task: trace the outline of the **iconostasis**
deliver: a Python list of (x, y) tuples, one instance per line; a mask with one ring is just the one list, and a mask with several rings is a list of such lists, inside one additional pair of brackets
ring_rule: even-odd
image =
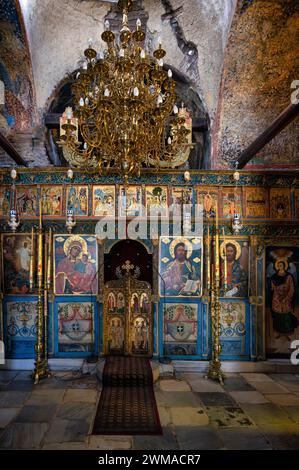
[[(152, 294), (147, 293), (150, 310), (147, 318), (142, 310), (141, 293), (135, 303), (139, 306), (132, 323), (134, 331), (128, 333), (130, 351), (149, 352), (155, 356), (167, 356), (174, 359), (209, 360), (211, 349), (209, 282), (209, 266), (211, 262), (208, 242), (217, 213), (220, 232), (220, 329), (221, 359), (226, 360), (258, 360), (267, 357), (288, 357), (290, 341), (298, 334), (299, 303), (298, 280), (299, 253), (298, 249), (299, 182), (286, 175), (275, 175), (241, 172), (240, 178), (236, 183), (231, 172), (190, 172), (191, 180), (186, 182), (181, 172), (155, 174), (145, 173), (137, 180), (124, 187), (117, 177), (100, 178), (94, 174), (75, 172), (71, 181), (65, 170), (20, 171), (13, 187), (9, 172), (2, 171), (0, 177), (2, 181), (0, 191), (2, 327), (8, 358), (33, 358), (37, 329), (37, 292), (30, 290), (29, 270), (31, 247), (31, 228), (38, 226), (40, 207), (44, 231), (53, 230), (52, 281), (48, 297), (48, 350), (51, 357), (86, 357), (106, 353), (105, 327), (114, 331), (109, 343), (112, 350), (125, 334), (115, 320), (121, 315), (113, 310), (113, 321), (108, 328), (105, 322), (105, 284), (125, 276), (126, 271), (125, 262), (112, 257), (119, 239), (127, 238), (117, 228), (114, 239), (101, 240), (96, 234), (96, 222), (117, 216), (128, 221), (135, 217), (143, 221), (150, 212), (168, 223), (169, 207), (173, 204), (178, 217), (182, 203), (186, 205), (190, 223), (192, 228), (197, 204), (203, 221), (203, 232), (183, 236), (175, 234), (174, 223), (170, 218), (168, 234), (153, 232), (146, 221), (146, 237), (136, 241), (149, 257), (150, 269), (144, 279), (142, 273), (147, 269), (138, 258), (128, 259), (133, 267), (129, 274), (137, 281), (147, 281)], [(16, 210), (21, 223), (13, 234), (7, 223), (11, 209)], [(66, 212), (71, 210), (76, 223), (71, 234), (66, 232)], [(233, 214), (239, 214), (240, 226), (236, 232), (232, 229)], [(134, 302), (127, 310), (134, 313)]]

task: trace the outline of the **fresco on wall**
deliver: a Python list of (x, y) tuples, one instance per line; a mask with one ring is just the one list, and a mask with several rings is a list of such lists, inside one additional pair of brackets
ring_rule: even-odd
[(118, 210), (120, 217), (134, 217), (142, 215), (142, 191), (141, 186), (135, 186), (131, 185), (126, 187), (121, 186), (119, 191)]
[[(299, 59), (298, 50), (298, 0), (255, 0), (246, 2), (247, 7), (242, 9), (240, 5), (245, 2), (239, 2), (232, 24), (223, 69), (223, 84), (221, 92), (219, 106), (219, 126), (214, 133), (216, 137), (213, 147), (213, 167), (223, 168), (234, 163), (242, 151), (246, 149), (281, 113), (290, 103), (292, 90), (291, 85), (293, 81), (298, 80)], [(247, 166), (266, 167), (299, 165), (299, 123), (298, 118), (263, 148)]]
[(19, 16), (14, 0), (1, 0), (0, 7), (0, 26), (1, 36), (0, 59), (0, 80), (4, 83), (5, 91), (5, 99), (4, 108), (0, 115), (0, 130), (6, 134), (11, 130), (16, 131), (22, 131), (30, 129), (34, 123), (34, 101), (33, 82), (30, 58), (28, 51), (24, 28)]
[(50, 216), (62, 216), (63, 198), (63, 190), (62, 186), (57, 186), (43, 186), (41, 189), (41, 194), (42, 214)]
[(75, 216), (88, 216), (88, 186), (68, 186), (67, 189), (67, 210), (72, 210)]
[(98, 289), (97, 262), (98, 258), (97, 253), (97, 241), (95, 236), (77, 235), (56, 235), (54, 238), (54, 256), (55, 270), (54, 290), (55, 294), (66, 295), (72, 294), (76, 295), (97, 294)]
[(291, 341), (299, 338), (299, 282), (299, 248), (292, 246), (283, 246), (281, 247), (267, 247), (266, 254), (266, 351), (269, 357), (289, 357), (291, 352), (290, 347)]
[(19, 214), (23, 217), (31, 217), (37, 215), (37, 186), (16, 186), (16, 200), (17, 210)]
[(167, 186), (159, 186), (146, 186), (146, 202), (147, 214), (156, 215), (167, 216), (168, 212), (168, 205)]
[(280, 188), (270, 188), (270, 218), (277, 219), (287, 219), (291, 218), (291, 210), (290, 193), (290, 189)]
[(206, 218), (215, 217), (217, 203), (219, 208), (218, 199), (218, 188), (212, 187), (202, 187), (197, 189), (197, 204), (200, 204), (202, 207), (202, 216)]
[[(226, 238), (225, 243), (223, 238), (220, 238), (220, 249), (221, 261), (220, 265), (221, 275), (221, 284), (220, 295), (224, 297), (248, 297), (248, 281), (249, 259), (249, 248), (248, 241), (230, 237), (231, 238)], [(227, 267), (226, 280), (225, 278), (225, 259), (226, 257)], [(226, 289), (224, 289), (225, 279), (226, 281)]]
[(160, 237), (160, 267), (161, 279), (159, 276), (159, 290), (160, 296), (188, 297), (196, 296), (200, 296), (202, 291), (202, 239), (189, 237)]
[(115, 187), (111, 185), (109, 186), (100, 185), (98, 186), (93, 186), (93, 200), (92, 204), (93, 209), (92, 212), (94, 216), (115, 216)]
[(58, 325), (58, 352), (92, 352), (94, 349), (94, 305), (89, 302), (72, 302), (68, 303), (64, 302), (57, 303), (58, 319), (57, 317)]
[(266, 188), (248, 187), (243, 187), (244, 194), (244, 198), (245, 218), (268, 218), (268, 193)]
[(31, 234), (2, 234), (2, 248), (3, 286), (5, 294), (25, 294), (29, 292), (29, 270), (31, 246)]
[(5, 216), (9, 215), (10, 205), (10, 189), (9, 187), (1, 186), (0, 189), (0, 216)]

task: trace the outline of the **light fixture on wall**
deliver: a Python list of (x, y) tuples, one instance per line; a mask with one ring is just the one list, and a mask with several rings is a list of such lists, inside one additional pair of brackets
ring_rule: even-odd
[[(131, 31), (128, 24), (128, 13), (133, 4), (132, 0), (120, 0), (117, 5), (123, 10), (123, 19), (118, 42), (110, 27), (109, 21), (105, 21), (105, 29), (101, 37), (107, 45), (107, 50), (99, 56), (93, 48), (91, 39), (84, 53), (86, 59), (82, 69), (78, 74), (72, 89), (75, 103), (75, 112), (69, 106), (64, 113), (65, 122), (61, 126), (62, 130), (59, 143), (63, 149), (65, 157), (72, 166), (98, 168), (100, 172), (112, 168), (121, 173), (126, 181), (130, 175), (138, 175), (142, 167), (171, 168), (181, 165), (187, 161), (192, 145), (190, 138), (190, 117), (186, 109), (176, 107), (177, 98), (171, 69), (165, 72), (163, 60), (166, 54), (160, 43), (152, 57), (144, 51), (143, 45), (146, 36), (141, 27), (141, 21), (137, 19), (135, 31)], [(77, 139), (78, 129), (83, 141)]]

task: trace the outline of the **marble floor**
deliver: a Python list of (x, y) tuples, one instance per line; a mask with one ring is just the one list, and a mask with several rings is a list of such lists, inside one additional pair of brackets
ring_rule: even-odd
[(225, 449), (299, 449), (299, 375), (291, 374), (271, 374), (255, 373), (227, 374), (224, 386), (207, 380), (201, 375), (196, 373), (184, 374), (176, 378), (162, 379), (155, 384), (155, 392), (164, 436), (91, 436), (92, 425), (100, 393), (101, 387), (95, 376), (79, 376), (70, 372), (56, 372), (52, 378), (43, 381), (38, 385), (33, 385), (28, 371), (0, 371), (0, 449), (85, 449), (114, 450), (137, 449), (143, 450), (158, 449), (180, 449), (184, 450)]

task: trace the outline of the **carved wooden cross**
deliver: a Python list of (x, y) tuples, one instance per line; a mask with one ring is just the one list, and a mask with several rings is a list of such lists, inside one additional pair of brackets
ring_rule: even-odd
[(125, 264), (122, 265), (122, 269), (126, 271), (128, 275), (128, 273), (131, 271), (129, 270), (133, 270), (135, 266), (133, 264), (132, 265), (128, 259), (125, 263)]

